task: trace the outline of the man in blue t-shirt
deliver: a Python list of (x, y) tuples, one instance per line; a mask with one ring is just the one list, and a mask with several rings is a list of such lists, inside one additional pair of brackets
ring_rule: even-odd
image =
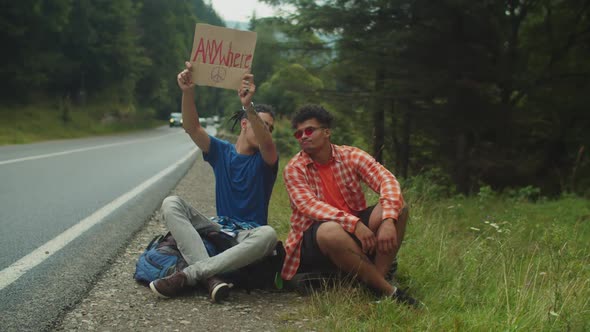
[[(189, 266), (182, 271), (173, 274), (165, 278), (155, 280), (149, 285), (153, 292), (162, 297), (173, 297), (189, 287), (202, 283), (207, 285), (212, 301), (217, 302), (225, 299), (229, 294), (229, 285), (215, 275), (243, 267), (269, 254), (274, 250), (277, 240), (276, 232), (267, 223), (269, 201), (278, 170), (278, 154), (271, 135), (273, 128), (274, 116), (270, 107), (265, 105), (252, 105), (252, 98), (256, 89), (252, 74), (245, 74), (238, 92), (243, 108), (234, 117), (239, 122), (241, 130), (235, 145), (209, 135), (200, 123), (194, 100), (194, 83), (191, 77), (192, 65), (187, 61), (186, 69), (177, 75), (178, 84), (182, 91), (182, 108), (183, 126), (191, 138), (202, 151), (204, 159), (212, 166), (215, 176), (217, 217), (212, 220), (202, 214), (182, 199), (176, 196), (167, 197), (163, 202), (161, 210), (165, 223), (177, 242), (179, 249)], [(211, 230), (233, 235), (238, 244), (215, 256), (209, 257), (198, 231), (206, 232)]]

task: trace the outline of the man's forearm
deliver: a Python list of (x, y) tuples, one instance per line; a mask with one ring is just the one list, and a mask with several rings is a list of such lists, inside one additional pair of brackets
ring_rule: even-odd
[(268, 144), (272, 142), (272, 138), (271, 134), (269, 130), (266, 126), (264, 122), (257, 113), (254, 108), (252, 104), (245, 107), (247, 117), (250, 122), (255, 135), (258, 140), (260, 145)]
[(192, 89), (191, 90), (183, 91), (182, 98), (182, 109), (183, 127), (189, 134), (195, 131), (200, 125), (194, 99), (194, 93)]

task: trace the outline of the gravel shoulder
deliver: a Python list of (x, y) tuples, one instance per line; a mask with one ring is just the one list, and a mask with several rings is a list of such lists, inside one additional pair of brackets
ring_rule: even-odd
[[(129, 244), (108, 269), (104, 271), (86, 297), (70, 310), (56, 326), (54, 331), (214, 331), (260, 331), (299, 330), (306, 329), (307, 320), (301, 319), (297, 312), (309, 301), (294, 293), (282, 292), (253, 291), (249, 294), (242, 290), (233, 290), (230, 299), (222, 304), (210, 303), (206, 291), (198, 289), (192, 293), (175, 299), (159, 299), (147, 288), (133, 280), (136, 260), (150, 240), (156, 235), (167, 233), (158, 210), (140, 231), (133, 236)], [(195, 207), (210, 215), (215, 213), (214, 181), (212, 169), (200, 156), (171, 194), (181, 196)]]

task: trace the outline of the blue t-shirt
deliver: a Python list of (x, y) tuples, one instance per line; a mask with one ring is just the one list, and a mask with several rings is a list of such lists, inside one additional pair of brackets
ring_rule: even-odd
[(216, 193), (216, 207), (217, 215), (229, 217), (246, 222), (255, 222), (260, 225), (266, 225), (268, 221), (268, 207), (274, 183), (276, 179), (278, 170), (278, 159), (274, 166), (266, 165), (259, 151), (252, 155), (244, 155), (237, 153), (234, 145), (226, 141), (210, 136), (211, 143), (207, 154), (203, 153), (204, 160), (212, 166), (215, 175)]

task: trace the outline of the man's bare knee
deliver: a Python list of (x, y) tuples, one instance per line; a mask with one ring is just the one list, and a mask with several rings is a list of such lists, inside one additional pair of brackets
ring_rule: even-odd
[(317, 228), (316, 239), (317, 243), (321, 250), (325, 253), (333, 248), (339, 248), (344, 236), (348, 237), (348, 235), (341, 225), (336, 222), (324, 222)]

